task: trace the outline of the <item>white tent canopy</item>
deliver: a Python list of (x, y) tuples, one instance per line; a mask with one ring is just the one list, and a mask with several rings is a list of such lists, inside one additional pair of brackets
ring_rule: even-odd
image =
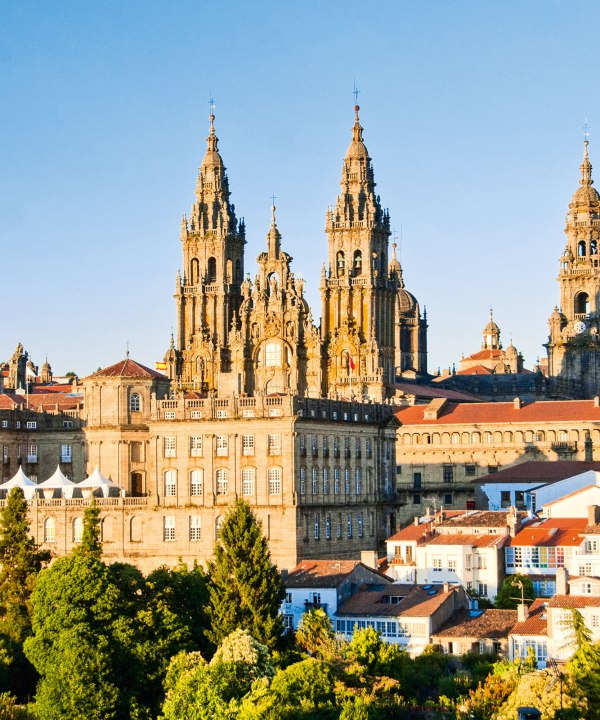
[(60, 469), (60, 466), (57, 466), (56, 470), (52, 476), (45, 481), (36, 486), (43, 491), (45, 496), (47, 495), (51, 497), (55, 489), (60, 489), (66, 498), (72, 498), (73, 494), (73, 490), (76, 486), (76, 484), (67, 478)]
[(115, 489), (120, 490), (119, 486), (111, 480), (102, 475), (99, 470), (98, 466), (96, 466), (93, 472), (89, 477), (77, 484), (77, 486), (83, 490), (87, 489), (89, 490), (100, 489), (104, 497), (108, 497), (111, 489)]
[(32, 499), (36, 488), (38, 487), (36, 483), (28, 478), (23, 471), (21, 466), (16, 473), (10, 480), (0, 485), (0, 490), (5, 490), (8, 494), (14, 487), (19, 487), (23, 490), (24, 494), (27, 499)]

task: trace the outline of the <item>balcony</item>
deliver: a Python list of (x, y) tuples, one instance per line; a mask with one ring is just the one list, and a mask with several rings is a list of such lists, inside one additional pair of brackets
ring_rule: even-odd
[(551, 443), (551, 450), (559, 454), (573, 453), (577, 451), (577, 441), (557, 441)]
[(328, 615), (328, 603), (304, 601), (304, 612), (311, 610), (322, 609)]

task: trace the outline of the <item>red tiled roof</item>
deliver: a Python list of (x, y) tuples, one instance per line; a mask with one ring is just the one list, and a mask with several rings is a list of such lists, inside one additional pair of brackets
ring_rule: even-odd
[(492, 370), (482, 365), (479, 364), (463, 370), (456, 371), (456, 375), (480, 375), (484, 374), (488, 375), (494, 374)]
[(167, 379), (165, 375), (138, 363), (130, 358), (127, 358), (117, 363), (94, 373), (89, 377), (116, 377), (139, 378), (146, 378), (150, 377), (154, 378)]
[(387, 538), (386, 542), (395, 541), (407, 541), (418, 540), (424, 537), (428, 534), (433, 517), (431, 520), (415, 525), (414, 523), (404, 528), (388, 538)]
[[(358, 560), (305, 560), (298, 564), (294, 569), (290, 571), (285, 580), (286, 587), (293, 588), (336, 588), (348, 577), (357, 566), (363, 564)], [(372, 568), (364, 567), (371, 571), (378, 581), (386, 582), (390, 579), (382, 575)]]
[(600, 596), (555, 595), (548, 600), (548, 606), (554, 608), (562, 608), (566, 609), (592, 607), (600, 607)]
[(394, 413), (402, 426), (418, 425), (425, 426), (452, 425), (482, 423), (515, 423), (577, 421), (588, 420), (600, 421), (600, 407), (595, 406), (593, 400), (571, 400), (567, 401), (537, 401), (522, 404), (517, 410), (512, 402), (492, 403), (462, 403), (448, 402), (442, 409), (438, 418), (424, 419), (425, 406), (409, 406)]
[[(508, 509), (505, 511), (488, 511), (484, 510), (474, 511), (466, 511), (452, 517), (448, 517), (439, 524), (439, 527), (448, 528), (484, 527), (501, 528), (506, 528), (508, 525)], [(526, 512), (518, 512), (518, 519), (523, 520), (526, 516)]]
[(582, 518), (553, 518), (536, 525), (530, 525), (517, 533), (515, 537), (510, 539), (509, 545), (513, 547), (526, 546), (555, 547), (566, 546), (580, 546), (582, 542), (581, 531), (586, 526), (587, 520)]
[(506, 540), (508, 536), (501, 534), (438, 534), (427, 540), (427, 545), (465, 545), (477, 547), (492, 547), (496, 545), (502, 545)]
[(582, 534), (600, 534), (600, 523), (595, 523), (597, 524), (588, 525), (582, 530)]
[(12, 398), (12, 397), (5, 393), (0, 393), (0, 409), (13, 410), (18, 404)]
[(532, 482), (545, 482), (561, 480), (584, 472), (588, 470), (595, 470), (600, 471), (600, 462), (568, 461), (526, 461), (477, 479), (477, 483), (500, 483), (525, 481)]
[(495, 360), (504, 357), (504, 351), (500, 349), (485, 349), (474, 353), (463, 359), (466, 360)]
[(546, 609), (548, 601), (541, 598), (537, 598), (528, 609), (528, 616), (525, 621), (516, 623), (510, 632), (510, 635), (518, 635), (543, 636), (547, 634), (547, 626)]
[[(450, 598), (455, 589), (451, 588), (445, 593), (442, 585), (432, 585), (428, 591), (422, 586), (393, 583), (383, 590), (362, 590), (347, 600), (338, 610), (337, 615), (356, 615), (394, 617), (429, 617)], [(404, 598), (395, 604), (385, 602), (385, 598), (390, 596)], [(436, 591), (434, 595), (428, 595), (432, 590)]]
[(487, 638), (491, 639), (506, 638), (517, 621), (517, 610), (487, 609), (479, 612), (466, 610), (458, 612), (433, 635), (437, 637), (454, 637)]

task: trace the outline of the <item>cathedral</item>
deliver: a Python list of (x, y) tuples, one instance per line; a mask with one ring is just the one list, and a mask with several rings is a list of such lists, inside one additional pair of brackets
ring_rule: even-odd
[(165, 357), (166, 370), (176, 392), (258, 395), (288, 393), (301, 397), (347, 398), (381, 402), (394, 397), (396, 377), (405, 372), (427, 373), (427, 323), (414, 296), (406, 290), (394, 243), (390, 256), (390, 217), (375, 191), (376, 184), (359, 117), (359, 109), (356, 105), (352, 138), (342, 164), (341, 189), (333, 208), (326, 212), (327, 258), (321, 273), (321, 326), (317, 326), (304, 295), (304, 282), (293, 274), (291, 257), (283, 250), (274, 207), (265, 250), (257, 259), (258, 270), (253, 280), (245, 272), (245, 226), (237, 219), (211, 114), (207, 149), (199, 169), (194, 203), (189, 216), (182, 219), (180, 236), (183, 253), (183, 270), (176, 278), (177, 332)]

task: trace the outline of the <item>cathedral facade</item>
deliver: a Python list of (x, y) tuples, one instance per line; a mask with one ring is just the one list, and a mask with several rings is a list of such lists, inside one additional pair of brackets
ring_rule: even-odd
[(180, 235), (183, 253), (183, 271), (176, 276), (177, 332), (165, 357), (166, 372), (177, 390), (184, 391), (269, 395), (284, 392), (303, 397), (346, 398), (380, 402), (393, 397), (396, 377), (406, 371), (427, 373), (427, 325), (415, 298), (405, 288), (400, 263), (389, 247), (390, 218), (375, 191), (374, 171), (364, 140), (356, 105), (352, 138), (342, 165), (341, 190), (333, 208), (326, 213), (327, 257), (321, 276), (321, 324), (318, 328), (304, 294), (304, 282), (292, 272), (292, 259), (284, 250), (273, 207), (266, 248), (257, 259), (258, 270), (253, 280), (244, 275), (245, 226), (236, 216), (211, 114), (207, 150), (199, 170), (195, 200), (189, 217), (183, 217)]

